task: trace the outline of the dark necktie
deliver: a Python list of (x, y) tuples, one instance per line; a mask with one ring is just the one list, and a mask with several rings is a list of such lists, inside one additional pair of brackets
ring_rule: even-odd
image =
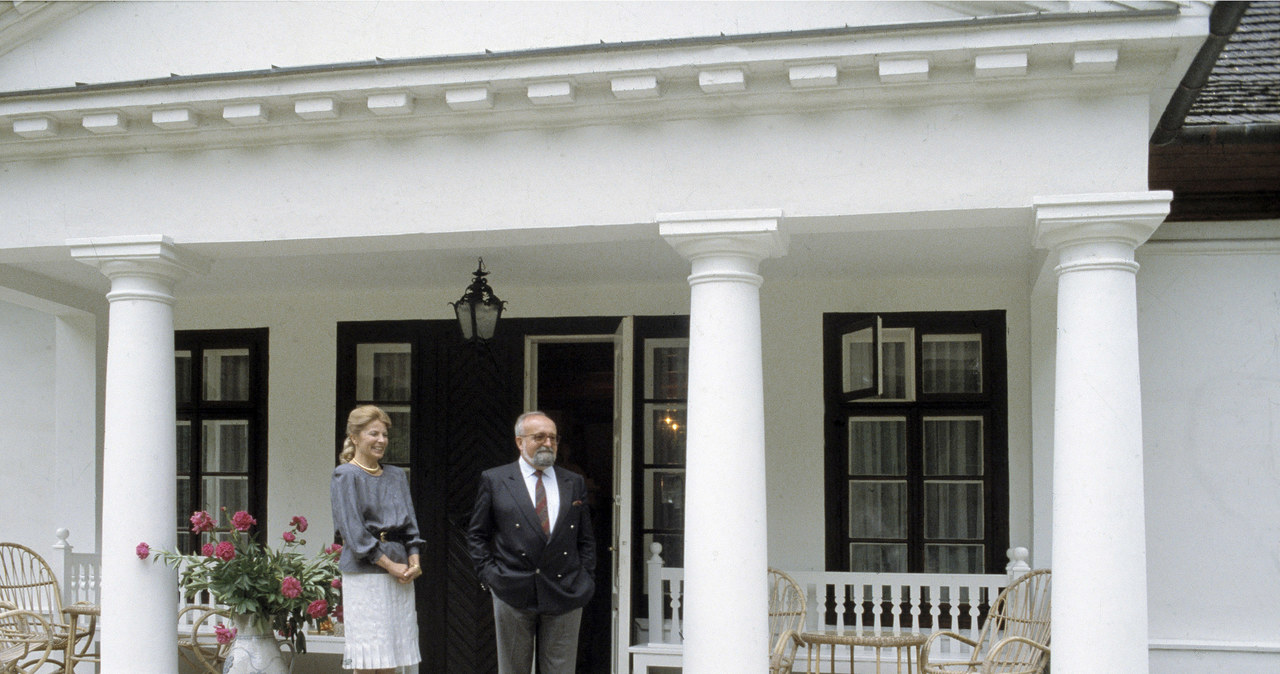
[(535, 502), (535, 508), (543, 533), (549, 536), (550, 532), (550, 523), (548, 513), (546, 493), (543, 482), (543, 471), (539, 470), (536, 473)]

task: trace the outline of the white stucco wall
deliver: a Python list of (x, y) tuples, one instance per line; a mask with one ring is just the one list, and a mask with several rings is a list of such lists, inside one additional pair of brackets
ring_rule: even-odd
[(10, 422), (0, 440), (0, 493), (0, 541), (17, 542), (32, 548), (61, 573), (61, 560), (50, 546), (57, 542), (54, 530), (66, 527), (71, 533), (70, 542), (79, 551), (97, 550), (98, 485), (96, 389), (97, 364), (95, 321), (90, 314), (10, 292), (27, 301), (21, 305), (0, 299), (0, 405)]
[[(1166, 644), (1152, 651), (1152, 673), (1274, 671), (1280, 667), (1280, 645), (1275, 628), (1280, 617), (1280, 481), (1280, 279), (1280, 246), (1271, 244), (1170, 242), (1149, 244), (1138, 250), (1139, 320), (1143, 401), (1150, 634), (1153, 642)], [(1230, 650), (1190, 653), (1186, 646), (1223, 641)]]
[(4, 383), (0, 387), (0, 408), (7, 410), (6, 416), (14, 421), (9, 431), (0, 435), (0, 462), (11, 468), (0, 471), (0, 493), (32, 495), (22, 499), (0, 498), (0, 540), (19, 542), (34, 548), (54, 542), (55, 513), (38, 506), (30, 497), (54, 492), (58, 467), (53, 403), (55, 394), (54, 347), (55, 322), (53, 317), (27, 308), (0, 301), (0, 340), (6, 347), (0, 354), (0, 368)]

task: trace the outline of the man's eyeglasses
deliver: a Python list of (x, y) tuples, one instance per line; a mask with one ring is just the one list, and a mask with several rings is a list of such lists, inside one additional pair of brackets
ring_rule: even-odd
[(534, 434), (528, 434), (519, 436), (519, 437), (530, 438), (534, 440), (534, 442), (539, 444), (546, 443), (554, 445), (558, 444), (560, 437), (554, 434), (542, 433), (538, 433)]

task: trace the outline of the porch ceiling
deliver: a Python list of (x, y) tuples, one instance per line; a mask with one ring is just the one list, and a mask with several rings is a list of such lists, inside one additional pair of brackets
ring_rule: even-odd
[[(656, 223), (642, 225), (311, 240), (191, 244), (186, 248), (212, 261), (210, 273), (181, 281), (179, 295), (272, 294), (334, 290), (463, 287), (478, 257), (483, 257), (496, 287), (519, 285), (545, 286), (600, 285), (682, 281), (690, 267), (658, 234)], [(893, 214), (818, 220), (784, 218), (782, 228), (789, 238), (788, 255), (764, 261), (761, 268), (766, 280), (814, 280), (876, 276), (939, 276), (1026, 274), (1032, 254), (1029, 210), (1012, 209), (974, 213)], [(71, 259), (64, 251), (27, 251), (29, 259), (5, 259), (6, 266), (95, 293), (106, 294), (109, 282), (95, 269)]]

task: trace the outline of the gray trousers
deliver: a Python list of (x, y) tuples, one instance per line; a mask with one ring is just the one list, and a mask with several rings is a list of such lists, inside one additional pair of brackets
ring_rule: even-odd
[(563, 614), (552, 615), (514, 608), (493, 595), (498, 667), (499, 674), (531, 674), (536, 647), (539, 674), (574, 674), (576, 666), (578, 638), (582, 609), (578, 608)]

